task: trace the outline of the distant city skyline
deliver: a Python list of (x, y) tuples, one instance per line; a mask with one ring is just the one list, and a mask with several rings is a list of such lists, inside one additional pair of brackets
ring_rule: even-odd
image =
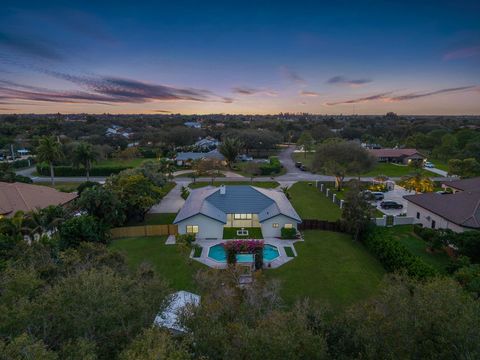
[(15, 1), (5, 0), (0, 13), (0, 113), (160, 113), (206, 114), (213, 113), (248, 114), (273, 114), (283, 112), (305, 112), (321, 114), (383, 114), (390, 111), (400, 114), (433, 115), (480, 115), (480, 1), (403, 1), (399, 2), (371, 1), (202, 1), (181, 1), (151, 4), (117, 1), (88, 2), (84, 1)]

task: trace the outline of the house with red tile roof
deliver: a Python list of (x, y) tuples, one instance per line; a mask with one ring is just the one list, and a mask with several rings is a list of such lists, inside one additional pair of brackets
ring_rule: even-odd
[(380, 149), (369, 149), (369, 152), (376, 158), (378, 162), (390, 162), (408, 165), (412, 161), (425, 161), (426, 157), (415, 149), (399, 149), (384, 148)]

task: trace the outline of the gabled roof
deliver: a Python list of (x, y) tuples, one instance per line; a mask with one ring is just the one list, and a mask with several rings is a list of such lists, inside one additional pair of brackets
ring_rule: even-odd
[(77, 193), (65, 193), (49, 187), (37, 185), (15, 182), (17, 183), (12, 183), (0, 182), (0, 215), (12, 215), (16, 212), (21, 210), (26, 212), (34, 210), (38, 208), (44, 208), (53, 205), (62, 205), (71, 201), (77, 197)]
[(224, 156), (216, 149), (208, 152), (179, 152), (176, 157), (175, 159), (184, 161), (189, 160), (207, 159), (211, 159), (224, 160)]
[(405, 157), (412, 156), (416, 154), (423, 156), (422, 154), (415, 149), (408, 148), (402, 149), (390, 149), (384, 148), (386, 149), (369, 149), (369, 152), (373, 155), (377, 157)]
[(463, 191), (473, 191), (480, 190), (480, 177), (475, 178), (456, 180), (442, 183), (444, 184), (442, 185)]
[(480, 190), (475, 191), (468, 191), (458, 192), (454, 194), (449, 194), (427, 193), (415, 195), (410, 195), (404, 196), (405, 199), (460, 226), (479, 229), (480, 227)]
[(216, 188), (210, 187), (193, 190), (173, 222), (177, 223), (193, 216), (201, 214), (221, 222), (226, 223), (227, 214), (238, 213), (247, 213), (258, 214), (260, 222), (281, 214), (291, 218), (298, 222), (302, 221), (286, 197), (282, 192), (276, 190), (266, 189), (245, 185), (225, 185), (225, 194), (221, 193), (220, 188)]

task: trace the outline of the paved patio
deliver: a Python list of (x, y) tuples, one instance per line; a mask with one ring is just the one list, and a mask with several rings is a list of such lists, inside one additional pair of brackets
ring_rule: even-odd
[[(297, 256), (297, 253), (294, 244), (299, 241), (303, 241), (303, 239), (295, 240), (286, 240), (275, 238), (263, 238), (265, 245), (271, 245), (276, 247), (280, 256), (271, 261), (264, 261), (264, 268), (277, 268), (292, 260)], [(215, 240), (197, 239), (194, 243), (202, 247), (202, 251), (200, 257), (193, 257), (194, 251), (193, 249), (189, 257), (195, 260), (213, 268), (222, 269), (226, 269), (228, 264), (216, 261), (208, 257), (209, 250), (212, 246), (223, 243), (231, 240), (219, 239)], [(295, 257), (288, 257), (284, 248), (286, 246), (291, 247), (295, 256)]]

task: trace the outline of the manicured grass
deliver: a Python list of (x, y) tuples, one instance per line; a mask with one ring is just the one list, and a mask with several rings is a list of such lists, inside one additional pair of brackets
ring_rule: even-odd
[(157, 225), (172, 224), (176, 216), (176, 213), (159, 213), (155, 214), (147, 214), (145, 218), (145, 221), (140, 224), (142, 225)]
[(437, 159), (429, 158), (428, 161), (432, 162), (435, 166), (435, 168), (442, 170), (447, 171), (449, 170), (448, 163), (448, 161), (444, 161)]
[(413, 232), (413, 225), (403, 225), (401, 226), (396, 226), (387, 228), (387, 231), (391, 232), (396, 239), (400, 240), (405, 247), (414, 255), (417, 256), (435, 268), (442, 274), (446, 274), (446, 267), (450, 261), (449, 255), (442, 251), (432, 253), (427, 250), (427, 243)]
[[(368, 172), (361, 174), (361, 176), (366, 176), (371, 177), (381, 175), (392, 177), (399, 177), (409, 175), (415, 173), (415, 169), (409, 166), (403, 165), (399, 165), (391, 163), (377, 163), (374, 169)], [(421, 169), (422, 174), (426, 176), (433, 176), (438, 177), (439, 175), (431, 172), (424, 169)]]
[(211, 185), (215, 186), (226, 185), (250, 185), (263, 188), (275, 188), (279, 186), (279, 183), (275, 181), (266, 181), (262, 182), (258, 181), (253, 182), (247, 181), (226, 181), (224, 182), (220, 181), (216, 181), (212, 183), (210, 182), (198, 182), (190, 183), (189, 186), (191, 189), (195, 189)]
[(295, 259), (277, 269), (271, 269), (264, 272), (267, 277), (281, 280), (281, 293), (288, 304), (292, 304), (297, 299), (307, 297), (313, 300), (326, 301), (337, 309), (341, 309), (357, 301), (367, 298), (376, 292), (377, 287), (385, 272), (380, 263), (359, 243), (353, 241), (349, 235), (340, 233), (315, 230), (309, 230), (304, 232), (305, 241), (296, 243), (295, 247), (298, 255)]
[(315, 187), (315, 183), (313, 182), (311, 187), (308, 182), (297, 182), (288, 190), (291, 197), (290, 201), (302, 219), (317, 219), (335, 221), (341, 217), (341, 209), (331, 201)]
[[(175, 176), (176, 178), (179, 177), (183, 178), (184, 177), (188, 177), (193, 178), (195, 174), (195, 172), (191, 171), (193, 172), (183, 173)], [(215, 177), (224, 177), (226, 176), (222, 173), (220, 172), (215, 174)], [(195, 176), (198, 177), (211, 177), (211, 175), (201, 175), (199, 176)]]
[(167, 195), (176, 185), (176, 183), (172, 181), (168, 182), (162, 187), (162, 189), (165, 195)]
[(294, 253), (291, 247), (289, 246), (285, 246), (284, 249), (287, 256), (291, 258), (296, 256), (294, 254)]
[(39, 185), (41, 185), (55, 188), (56, 189), (63, 192), (72, 192), (77, 191), (78, 186), (83, 183), (81, 182), (56, 182), (54, 186), (52, 186), (50, 182), (39, 182), (34, 184)]
[(194, 248), (194, 252), (193, 257), (195, 258), (199, 258), (201, 255), (203, 248), (201, 246), (197, 246), (195, 247)]
[(244, 236), (240, 236), (236, 234), (237, 230), (238, 230), (242, 229), (238, 227), (227, 227), (229, 228), (224, 228), (223, 235), (223, 239), (263, 239), (263, 234), (262, 236), (261, 228), (245, 228), (245, 230), (248, 230), (248, 235)]
[(157, 237), (127, 238), (115, 240), (110, 244), (110, 248), (122, 251), (126, 256), (129, 265), (134, 268), (144, 262), (151, 263), (161, 276), (168, 281), (171, 287), (176, 290), (196, 291), (193, 280), (193, 276), (196, 271), (204, 266), (198, 262), (189, 259), (188, 254), (180, 252), (178, 246), (172, 245), (165, 245), (166, 238), (164, 235)]
[(136, 167), (140, 166), (142, 162), (149, 160), (156, 160), (154, 159), (139, 158), (135, 158), (133, 159), (109, 159), (101, 160), (94, 164), (94, 167), (115, 167), (119, 166), (132, 167)]

